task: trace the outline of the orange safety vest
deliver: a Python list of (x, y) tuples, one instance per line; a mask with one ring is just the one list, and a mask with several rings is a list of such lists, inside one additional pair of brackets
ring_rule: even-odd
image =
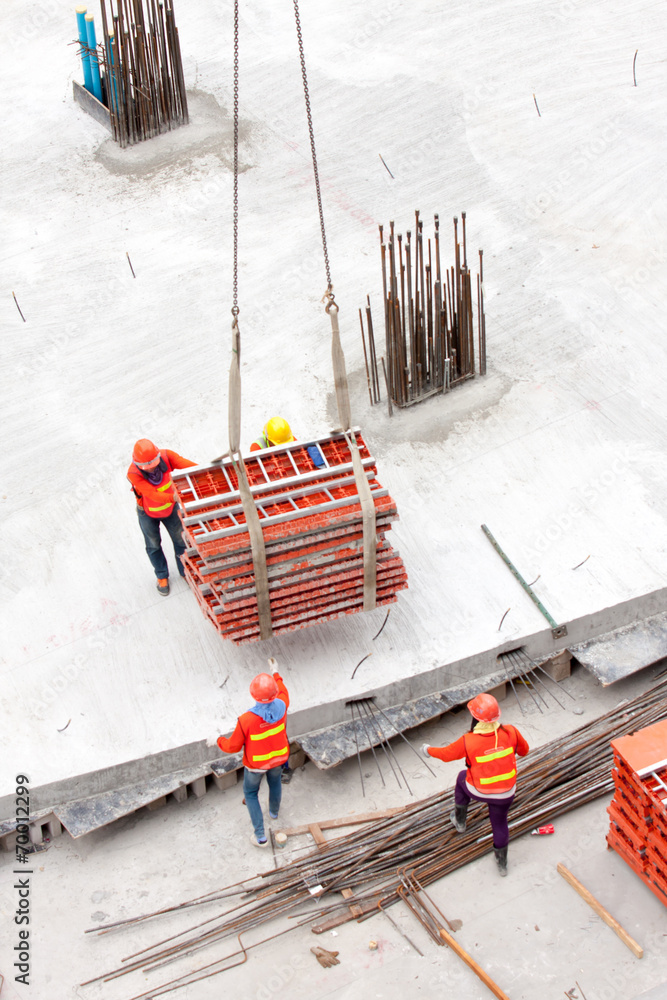
[(245, 766), (255, 770), (266, 770), (282, 764), (289, 759), (289, 744), (286, 733), (286, 711), (279, 721), (272, 723), (264, 721), (261, 717), (252, 712), (247, 712), (238, 719), (245, 737), (243, 762)]
[(155, 484), (151, 483), (133, 462), (129, 467), (127, 477), (131, 484), (136, 497), (138, 506), (149, 516), (155, 518), (165, 518), (171, 515), (174, 508), (176, 499), (174, 493), (171, 471), (175, 468), (181, 468), (188, 467), (195, 464), (168, 450), (160, 450), (159, 454), (166, 467), (159, 482)]
[(517, 772), (515, 751), (517, 744), (516, 732), (512, 726), (497, 730), (497, 741), (488, 739), (495, 734), (484, 735), (472, 733), (463, 737), (468, 768), (468, 781), (481, 793), (496, 793), (508, 791), (515, 785)]

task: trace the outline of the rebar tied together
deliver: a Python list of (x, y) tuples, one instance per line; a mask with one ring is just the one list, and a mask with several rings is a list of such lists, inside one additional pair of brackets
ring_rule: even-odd
[[(247, 951), (307, 923), (318, 934), (350, 919), (363, 919), (402, 900), (406, 871), (421, 889), (491, 850), (492, 842), (485, 804), (474, 804), (469, 811), (466, 833), (456, 834), (447, 818), (453, 806), (453, 788), (403, 808), (392, 816), (324, 844), (281, 867), (150, 914), (91, 929), (90, 933), (102, 934), (168, 913), (185, 912), (204, 904), (214, 910), (141, 951), (127, 956), (122, 966), (96, 978), (108, 980), (140, 970), (143, 976), (186, 956), (194, 961), (189, 970), (131, 997), (156, 997), (222, 972), (247, 959)], [(510, 818), (510, 833), (513, 838), (614, 790), (611, 740), (654, 723), (667, 715), (667, 678), (645, 693), (585, 725), (532, 751), (521, 768)], [(240, 935), (272, 924), (267, 936), (244, 945)], [(231, 939), (231, 946), (198, 955), (212, 945), (220, 945), (224, 939)], [(291, 917), (276, 927), (274, 920)]]
[(188, 109), (178, 31), (175, 22), (172, 0), (162, 3), (155, 0), (101, 0), (104, 40), (101, 50), (101, 59), (104, 69), (104, 103), (108, 106), (114, 139), (123, 147), (145, 140), (189, 122)]
[[(435, 238), (425, 240), (420, 212), (415, 211), (415, 237), (407, 230), (405, 243), (401, 234), (395, 234), (393, 220), (388, 241), (384, 243), (384, 227), (380, 226), (386, 353), (385, 375), (389, 397), (399, 407), (410, 406), (436, 393), (444, 392), (475, 375), (475, 336), (473, 306), (472, 277), (468, 264), (466, 237), (466, 213), (462, 213), (460, 242), (458, 217), (454, 218), (454, 264), (448, 269), (441, 269), (439, 215), (434, 216)], [(371, 405), (380, 401), (379, 381), (370, 302), (367, 298), (368, 349), (366, 345), (362, 312), (360, 317)], [(477, 282), (477, 343), (479, 375), (486, 374), (486, 339), (483, 278), (483, 251), (480, 249)]]

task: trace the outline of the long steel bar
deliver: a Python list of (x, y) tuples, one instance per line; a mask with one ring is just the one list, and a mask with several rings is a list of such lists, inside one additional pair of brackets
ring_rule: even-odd
[(380, 742), (399, 787), (401, 787), (401, 783), (397, 773), (396, 768), (402, 778), (409, 793), (413, 794), (409, 786), (406, 776), (397, 759), (389, 741), (383, 732), (382, 727), (373, 709), (372, 702), (368, 699), (363, 699), (357, 704), (360, 704), (378, 735)]
[(527, 691), (533, 698), (539, 710), (542, 712), (540, 701), (546, 707), (548, 707), (546, 700), (542, 694), (535, 687), (532, 678), (528, 676), (530, 672), (525, 666), (517, 655), (515, 651), (510, 651), (503, 655), (509, 658), (517, 671), (517, 679), (523, 683)]
[(529, 585), (500, 546), (492, 533), (484, 523), (480, 526), (496, 551), (498, 553), (522, 587), (530, 597), (547, 620), (553, 629), (559, 629), (559, 626), (547, 610)]

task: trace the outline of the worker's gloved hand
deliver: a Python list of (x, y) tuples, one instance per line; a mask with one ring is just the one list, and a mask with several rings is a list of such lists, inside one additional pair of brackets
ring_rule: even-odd
[(218, 737), (207, 737), (206, 742), (206, 746), (208, 747), (212, 747), (217, 746), (217, 741)]
[(278, 671), (278, 667), (277, 660), (273, 657), (268, 657), (268, 664), (269, 668), (272, 673)]
[(425, 757), (429, 757), (431, 756), (429, 753), (430, 745), (426, 743), (422, 745), (422, 752)]
[(311, 951), (316, 957), (321, 966), (325, 968), (340, 964), (337, 957), (339, 953), (338, 951), (332, 952), (320, 947), (311, 947)]

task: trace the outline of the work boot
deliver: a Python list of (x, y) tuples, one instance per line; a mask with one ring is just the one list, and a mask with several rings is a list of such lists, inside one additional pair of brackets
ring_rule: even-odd
[(461, 805), (455, 804), (455, 809), (451, 812), (449, 817), (450, 821), (458, 833), (463, 833), (466, 829), (466, 821), (468, 808), (467, 804)]
[(494, 852), (496, 861), (500, 875), (504, 877), (508, 874), (507, 859), (508, 847), (500, 848), (494, 848)]
[(167, 596), (170, 592), (170, 588), (168, 578), (158, 578), (157, 583), (157, 588), (159, 593), (163, 596)]

